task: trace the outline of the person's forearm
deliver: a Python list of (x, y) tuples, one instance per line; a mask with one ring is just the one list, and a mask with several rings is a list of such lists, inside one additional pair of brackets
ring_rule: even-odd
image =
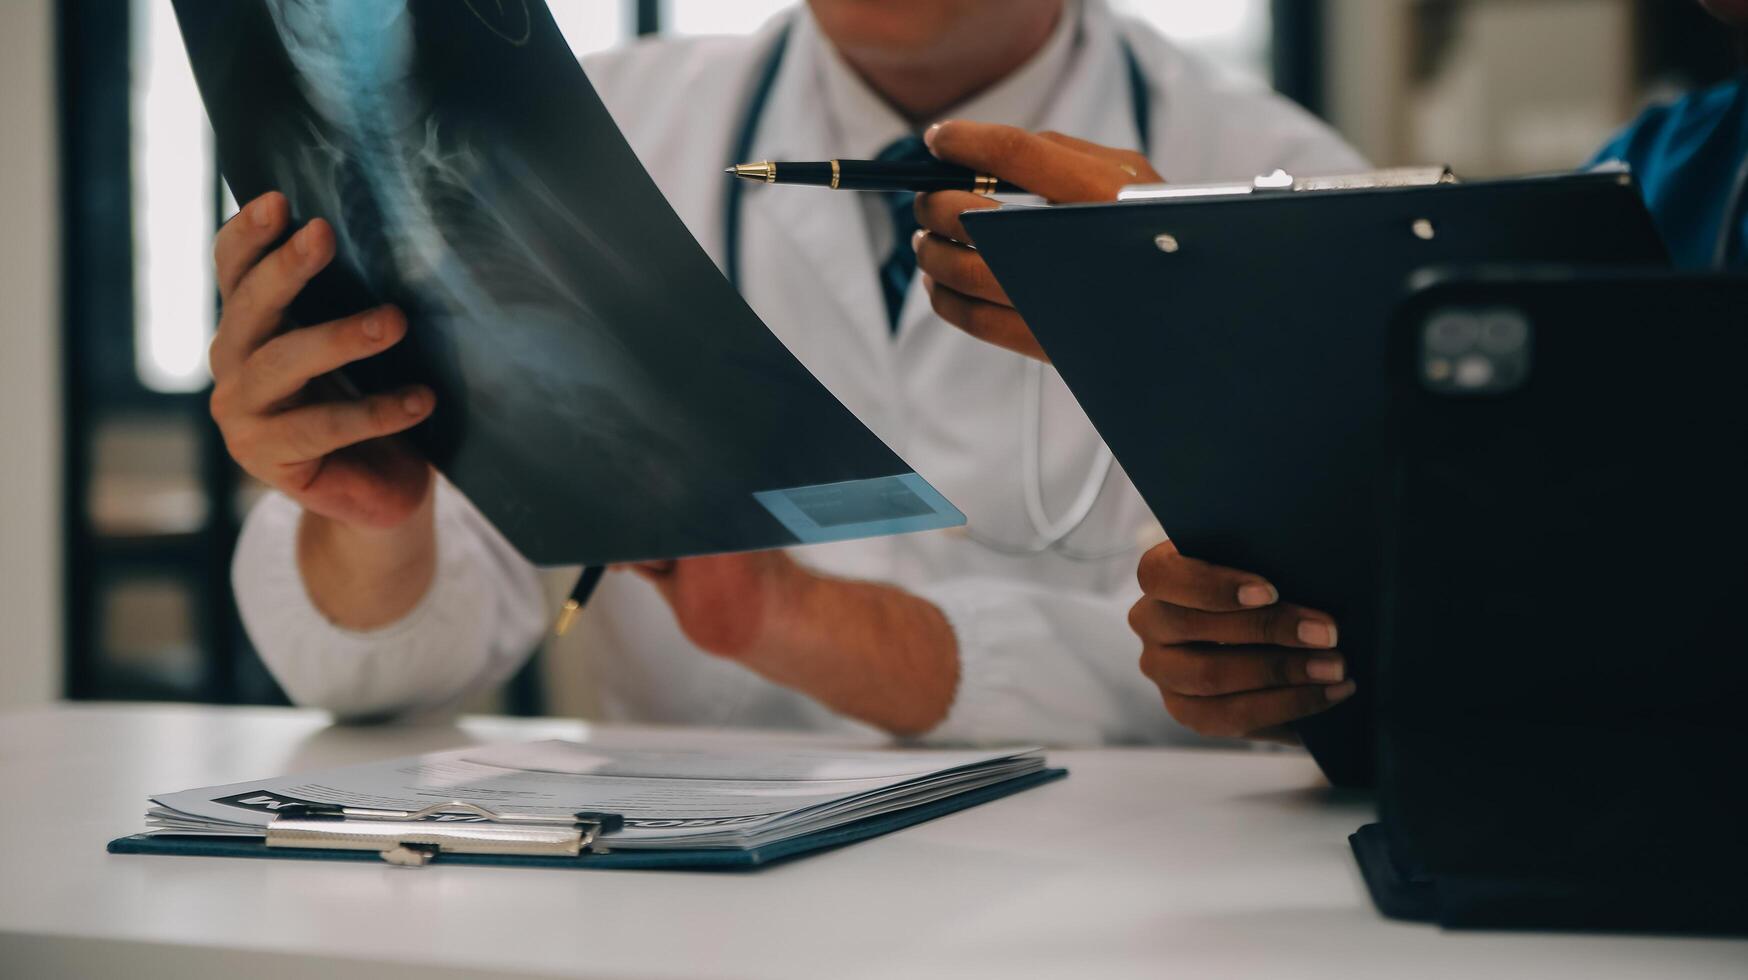
[(436, 570), (435, 496), (429, 492), (414, 514), (393, 529), (362, 528), (345, 524), (305, 511), (298, 530), (297, 555), (300, 573), (313, 605), (331, 622), (346, 629), (365, 631), (387, 626), (403, 618), (416, 607), (431, 586)]
[(954, 633), (943, 613), (929, 601), (889, 586), (802, 573), (771, 634), (772, 639), (741, 661), (768, 680), (805, 693), (836, 711), (901, 736), (922, 735), (946, 719), (956, 694), (959, 678), (958, 648)]

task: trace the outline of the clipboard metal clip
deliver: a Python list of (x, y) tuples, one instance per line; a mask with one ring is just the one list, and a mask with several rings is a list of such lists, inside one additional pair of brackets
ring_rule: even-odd
[(1121, 189), (1117, 201), (1129, 202), (1325, 191), (1421, 187), (1458, 183), (1458, 178), (1447, 165), (1385, 169), (1363, 173), (1312, 177), (1297, 177), (1280, 169), (1244, 182), (1185, 183), (1181, 184), (1157, 183), (1130, 185)]
[(608, 851), (599, 843), (601, 836), (622, 829), (625, 822), (620, 814), (586, 811), (569, 814), (506, 813), (465, 801), (446, 801), (415, 810), (378, 809), (320, 804), (300, 804), (283, 808), (267, 827), (266, 845), (271, 848), (291, 848), (376, 851), (388, 864), (421, 868), (443, 852), (573, 858)]

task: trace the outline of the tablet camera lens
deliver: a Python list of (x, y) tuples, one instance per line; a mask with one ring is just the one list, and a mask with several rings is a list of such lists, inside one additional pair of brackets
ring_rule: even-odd
[(1427, 323), (1424, 335), (1428, 353), (1449, 356), (1459, 355), (1474, 348), (1479, 340), (1482, 330), (1481, 319), (1468, 313), (1448, 312), (1435, 317)]
[(1494, 355), (1511, 355), (1520, 352), (1527, 342), (1529, 330), (1527, 322), (1521, 314), (1514, 311), (1499, 311), (1482, 316), (1479, 338), (1479, 345), (1482, 350)]

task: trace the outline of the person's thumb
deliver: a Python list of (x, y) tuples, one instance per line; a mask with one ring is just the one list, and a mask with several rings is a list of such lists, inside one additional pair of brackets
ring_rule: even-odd
[(954, 119), (934, 125), (924, 135), (925, 142), (935, 157), (999, 178), (1055, 203), (1113, 201), (1122, 187), (1136, 178), (1109, 160), (1090, 155), (1016, 127)]

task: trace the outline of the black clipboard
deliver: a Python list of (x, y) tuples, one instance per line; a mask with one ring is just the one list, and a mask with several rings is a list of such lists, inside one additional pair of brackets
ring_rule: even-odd
[(1487, 182), (1365, 187), (1350, 179), (1298, 190), (1290, 177), (1160, 200), (1046, 208), (1015, 207), (969, 212), (963, 220), (978, 248), (1090, 418), (1183, 553), (1266, 575), (1293, 602), (1327, 610), (1336, 617), (1358, 695), (1297, 729), (1332, 783), (1361, 786), (1372, 781), (1370, 705), (1377, 583), (1376, 502), (1386, 423), (1385, 327), (1413, 272), (1425, 266), (1520, 262), (1667, 266), (1667, 254), (1629, 174), (1614, 170)]

